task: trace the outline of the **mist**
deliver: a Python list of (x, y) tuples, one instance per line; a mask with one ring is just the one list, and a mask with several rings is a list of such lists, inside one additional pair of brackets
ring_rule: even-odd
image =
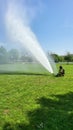
[[(53, 72), (53, 68), (50, 62), (52, 61), (50, 60), (49, 61), (47, 57), (46, 55), (42, 49), (38, 40), (36, 36), (33, 32), (30, 27), (26, 13), (26, 8), (24, 11), (24, 19), (18, 14), (20, 14), (18, 8), (14, 2), (10, 3), (12, 2), (8, 3), (8, 7), (5, 15), (5, 20), (6, 30), (7, 34), (11, 41), (14, 41), (12, 42), (17, 43), (24, 46), (30, 53), (31, 51), (31, 53), (42, 66), (51, 73), (55, 73)], [(50, 58), (49, 59), (51, 59), (51, 57), (49, 56)]]

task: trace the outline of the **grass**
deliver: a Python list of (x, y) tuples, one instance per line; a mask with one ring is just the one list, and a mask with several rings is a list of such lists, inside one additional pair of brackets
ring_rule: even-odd
[(22, 62), (20, 63), (7, 64), (3, 64), (1, 65), (0, 63), (0, 73), (20, 73), (18, 74), (22, 73), (20, 74), (24, 73), (29, 74), (30, 73), (34, 74), (33, 73), (41, 74), (43, 73), (47, 73), (47, 72), (40, 64), (36, 63), (29, 63), (31, 64)]
[(22, 75), (15, 74), (13, 75), (7, 74), (1, 74), (0, 77), (0, 130), (73, 130), (73, 74), (72, 69), (73, 71), (73, 65), (63, 65), (63, 66), (65, 69), (66, 73), (64, 77), (55, 77), (52, 75), (51, 74), (47, 75), (35, 75), (37, 74), (29, 75), (20, 74)]

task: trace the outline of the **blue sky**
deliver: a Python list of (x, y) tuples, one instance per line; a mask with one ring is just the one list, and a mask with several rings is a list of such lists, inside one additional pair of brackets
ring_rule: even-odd
[[(42, 47), (45, 51), (48, 51), (59, 54), (66, 54), (68, 52), (73, 53), (73, 0), (21, 0), (21, 4), (19, 1), (20, 0), (12, 0), (15, 1), (15, 4), (18, 5), (19, 9), (22, 13), (23, 10), (23, 19), (24, 17), (24, 12), (25, 8), (27, 9), (28, 21), (32, 31), (33, 31), (36, 36)], [(0, 0), (0, 45), (9, 46), (13, 47), (12, 46), (8, 40), (8, 38), (6, 34), (5, 22), (4, 17), (5, 17), (5, 13), (8, 7), (8, 2), (9, 4), (10, 0)]]

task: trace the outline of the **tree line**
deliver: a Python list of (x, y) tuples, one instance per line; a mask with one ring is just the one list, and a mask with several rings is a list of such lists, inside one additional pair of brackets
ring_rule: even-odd
[(69, 52), (68, 52), (64, 55), (60, 55), (53, 53), (51, 54), (53, 58), (56, 63), (59, 62), (65, 62), (70, 63), (68, 62), (73, 62), (73, 54), (72, 54)]
[[(20, 54), (20, 52), (16, 49), (7, 50), (7, 49), (2, 46), (0, 48), (0, 64), (4, 64), (18, 62), (32, 62), (36, 61), (33, 57), (29, 55), (24, 53), (25, 54)], [(68, 52), (67, 54), (62, 56), (63, 55), (60, 55), (53, 53), (50, 54), (53, 58), (56, 63), (59, 62), (73, 62), (73, 54), (71, 54)]]
[(34, 58), (33, 60), (32, 56), (30, 56), (27, 54), (20, 54), (20, 52), (16, 49), (12, 49), (8, 51), (7, 49), (2, 46), (0, 48), (0, 64), (4, 64), (18, 62), (33, 62)]

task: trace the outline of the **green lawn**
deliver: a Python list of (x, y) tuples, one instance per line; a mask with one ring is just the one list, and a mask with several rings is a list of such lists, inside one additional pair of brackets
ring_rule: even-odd
[(12, 75), (6, 74), (0, 74), (0, 130), (73, 130), (73, 65), (63, 65), (63, 66), (65, 69), (66, 73), (64, 77), (55, 77), (52, 75), (51, 74), (47, 75), (39, 75), (33, 74), (35, 75), (16, 74)]
[(45, 68), (40, 65), (41, 64), (35, 63), (26, 63), (22, 62), (20, 63), (7, 64), (3, 64), (1, 65), (0, 63), (0, 73), (33, 73), (31, 74), (35, 73), (39, 74), (42, 73), (46, 73), (48, 72), (44, 69)]

